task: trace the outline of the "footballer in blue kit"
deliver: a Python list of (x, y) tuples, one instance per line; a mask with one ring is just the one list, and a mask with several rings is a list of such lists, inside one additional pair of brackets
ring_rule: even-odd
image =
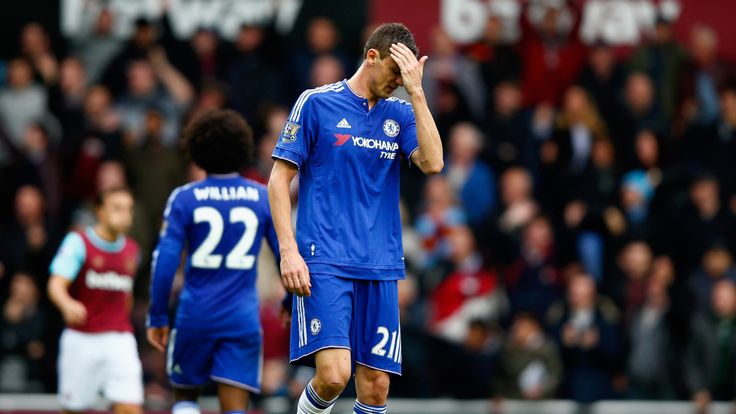
[[(256, 287), (256, 261), (264, 236), (274, 251), (278, 252), (277, 240), (271, 218), (266, 187), (241, 177), (238, 173), (248, 162), (252, 148), (252, 132), (242, 117), (231, 111), (210, 111), (194, 119), (185, 130), (184, 136), (191, 159), (208, 173), (206, 179), (177, 188), (170, 196), (165, 210), (160, 238), (153, 256), (150, 308), (147, 321), (149, 342), (161, 351), (167, 346), (167, 371), (174, 390), (176, 414), (198, 413), (197, 399), (200, 387), (211, 380), (217, 383), (222, 412), (245, 412), (249, 392), (260, 392), (262, 356), (262, 338)], [(184, 249), (187, 253), (184, 282), (180, 296), (174, 327), (169, 334), (168, 304), (174, 278)]]
[[(305, 91), (295, 103), (272, 155), (276, 160), (268, 186), (272, 215), (280, 247), (282, 281), (289, 292), (293, 293), (290, 355), (292, 362), (316, 366), (316, 375), (307, 386), (298, 403), (298, 413), (319, 414), (329, 412), (353, 373), (356, 379), (357, 400), (352, 411), (357, 414), (385, 414), (390, 379), (388, 373), (401, 374), (402, 349), (397, 290), (397, 281), (405, 277), (399, 208), (399, 176), (401, 160), (415, 165), (426, 174), (438, 174), (443, 168), (441, 140), (420, 85), (426, 56), (419, 59), (412, 33), (402, 24), (392, 23), (379, 26), (366, 42), (363, 64), (350, 79)], [(299, 201), (296, 233), (291, 226), (289, 184), (299, 172)], [(409, 96), (409, 103), (390, 96), (398, 86), (404, 86)]]

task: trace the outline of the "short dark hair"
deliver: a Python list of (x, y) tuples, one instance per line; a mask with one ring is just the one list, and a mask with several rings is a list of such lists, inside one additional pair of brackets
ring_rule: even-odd
[(189, 156), (192, 161), (208, 173), (219, 174), (239, 172), (250, 164), (253, 148), (253, 133), (251, 128), (243, 117), (234, 111), (230, 110), (209, 110), (193, 118), (186, 127), (183, 134)]
[(126, 193), (132, 197), (133, 197), (132, 191), (129, 187), (125, 186), (115, 186), (117, 187), (112, 187), (104, 190), (98, 191), (94, 199), (94, 204), (95, 208), (100, 208), (104, 203), (107, 197), (110, 195), (118, 193)]
[(369, 50), (374, 49), (378, 51), (381, 59), (390, 56), (390, 46), (394, 43), (401, 43), (408, 47), (413, 53), (418, 57), (419, 51), (412, 33), (403, 23), (388, 23), (378, 26), (368, 39), (364, 47), (363, 58), (365, 59)]

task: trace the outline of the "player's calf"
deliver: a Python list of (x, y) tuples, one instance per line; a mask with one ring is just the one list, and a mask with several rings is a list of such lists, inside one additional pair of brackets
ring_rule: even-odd
[(385, 372), (376, 370), (360, 365), (356, 366), (356, 389), (359, 402), (364, 405), (373, 406), (385, 406), (388, 395), (390, 382), (389, 375)]

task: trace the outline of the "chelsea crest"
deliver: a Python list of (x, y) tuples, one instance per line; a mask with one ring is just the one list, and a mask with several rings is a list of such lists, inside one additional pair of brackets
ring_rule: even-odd
[(391, 119), (386, 119), (383, 124), (383, 130), (384, 132), (387, 136), (392, 138), (396, 137), (399, 133), (400, 128), (398, 123), (395, 120)]

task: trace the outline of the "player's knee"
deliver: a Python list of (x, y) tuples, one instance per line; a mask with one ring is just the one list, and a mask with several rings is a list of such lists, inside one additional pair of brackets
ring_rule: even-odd
[(339, 366), (333, 366), (321, 371), (317, 375), (317, 384), (312, 383), (315, 387), (317, 392), (321, 397), (330, 399), (340, 394), (344, 389), (350, 378), (351, 373), (349, 369), (346, 370)]

